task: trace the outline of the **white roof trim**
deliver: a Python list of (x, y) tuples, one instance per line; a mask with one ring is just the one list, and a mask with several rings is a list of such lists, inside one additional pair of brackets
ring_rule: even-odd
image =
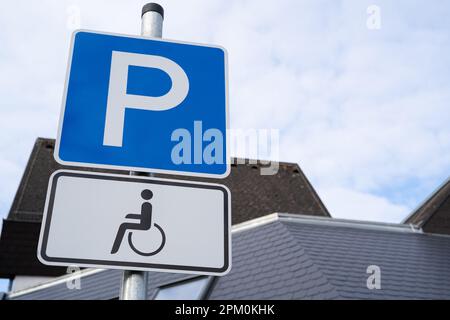
[(421, 228), (416, 228), (412, 229), (410, 225), (391, 223), (376, 222), (370, 221), (358, 220), (342, 219), (332, 218), (317, 216), (303, 215), (284, 213), (278, 213), (279, 219), (283, 221), (311, 224), (321, 225), (325, 225), (337, 227), (346, 227), (362, 229), (373, 230), (393, 231), (398, 232), (406, 232), (413, 233), (422, 232)]
[(40, 290), (54, 286), (60, 284), (87, 276), (95, 274), (106, 270), (104, 269), (87, 269), (61, 276), (44, 283), (42, 283), (32, 287), (8, 293), (8, 298), (13, 298)]
[(348, 227), (362, 229), (378, 230), (415, 233), (423, 233), (422, 229), (408, 224), (386, 223), (360, 220), (340, 219), (327, 217), (306, 215), (286, 213), (274, 213), (268, 215), (244, 222), (233, 226), (232, 231), (233, 233), (243, 231), (261, 226), (277, 220), (291, 222), (320, 225), (325, 225), (337, 227)]
[(243, 231), (257, 227), (270, 223), (279, 219), (279, 217), (278, 213), (273, 213), (268, 215), (257, 218), (237, 224), (233, 226), (232, 227), (232, 233), (235, 233)]

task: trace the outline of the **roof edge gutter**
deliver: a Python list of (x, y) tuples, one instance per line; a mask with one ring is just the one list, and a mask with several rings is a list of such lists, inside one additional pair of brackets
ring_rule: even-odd
[(295, 214), (287, 213), (277, 213), (279, 219), (283, 221), (321, 225), (337, 226), (342, 227), (349, 227), (370, 230), (379, 230), (400, 232), (417, 233), (423, 233), (422, 229), (415, 226), (400, 224), (358, 220), (343, 219), (322, 217), (318, 216), (312, 216)]
[(240, 223), (233, 226), (232, 227), (232, 233), (236, 233), (250, 229), (266, 224), (270, 223), (279, 219), (279, 214), (277, 213), (273, 213), (268, 215), (260, 217)]

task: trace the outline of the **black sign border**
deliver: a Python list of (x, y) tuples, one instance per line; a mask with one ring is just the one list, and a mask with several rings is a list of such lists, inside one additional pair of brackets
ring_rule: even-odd
[[(219, 185), (198, 184), (185, 181), (146, 179), (142, 177), (138, 178), (130, 176), (112, 175), (106, 175), (99, 173), (88, 173), (69, 171), (57, 171), (51, 178), (51, 188), (49, 196), (49, 200), (45, 215), (45, 224), (40, 232), (43, 232), (41, 245), (38, 249), (43, 260), (52, 263), (63, 263), (69, 265), (90, 265), (93, 267), (99, 267), (112, 268), (117, 267), (127, 270), (125, 267), (157, 269), (163, 270), (180, 271), (202, 272), (209, 273), (224, 273), (228, 269), (230, 264), (229, 241), (230, 234), (229, 225), (229, 194), (227, 189)], [(109, 260), (80, 259), (53, 257), (47, 256), (46, 252), (56, 190), (58, 179), (63, 176), (87, 178), (92, 179), (120, 181), (155, 184), (162, 185), (178, 186), (222, 191), (224, 195), (224, 265), (220, 268), (202, 267), (192, 266), (176, 265), (128, 262)], [(157, 272), (159, 270), (147, 270)]]

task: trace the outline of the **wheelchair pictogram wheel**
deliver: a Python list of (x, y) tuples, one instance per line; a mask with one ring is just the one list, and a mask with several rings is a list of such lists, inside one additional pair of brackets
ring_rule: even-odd
[(132, 236), (133, 232), (129, 232), (128, 237), (128, 242), (132, 250), (136, 253), (142, 256), (151, 256), (155, 255), (160, 252), (163, 248), (165, 244), (166, 240), (166, 238), (165, 234), (163, 230), (158, 224), (154, 223), (154, 225), (160, 232), (162, 236), (162, 241), (160, 246), (155, 251), (149, 252), (143, 252), (137, 249), (133, 244), (132, 240)]

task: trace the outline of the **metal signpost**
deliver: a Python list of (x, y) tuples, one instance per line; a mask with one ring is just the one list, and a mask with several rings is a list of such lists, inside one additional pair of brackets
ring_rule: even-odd
[(210, 183), (153, 178), (153, 173), (164, 173), (203, 177), (224, 178), (230, 173), (227, 132), (229, 126), (228, 111), (227, 62), (225, 50), (220, 47), (157, 39), (162, 37), (163, 8), (154, 2), (143, 6), (141, 36), (137, 37), (80, 30), (73, 34), (62, 108), (54, 155), (57, 162), (64, 165), (129, 170), (130, 176), (123, 175), (64, 170), (57, 171), (50, 178), (38, 248), (38, 259), (45, 264), (62, 266), (75, 265), (87, 267), (124, 269), (120, 298), (126, 300), (146, 300), (148, 271), (154, 271), (214, 275), (224, 275), (231, 269), (231, 194), (225, 186)]
[[(123, 273), (123, 277), (120, 292), (120, 300), (145, 300), (147, 297), (148, 275), (147, 271), (141, 271), (125, 270)], [(141, 17), (141, 35), (150, 37), (161, 38), (162, 36), (162, 31), (164, 16), (164, 11), (162, 7), (155, 3), (149, 3), (143, 6)], [(131, 171), (130, 175), (144, 175), (141, 173)], [(154, 176), (151, 172), (148, 176)]]

